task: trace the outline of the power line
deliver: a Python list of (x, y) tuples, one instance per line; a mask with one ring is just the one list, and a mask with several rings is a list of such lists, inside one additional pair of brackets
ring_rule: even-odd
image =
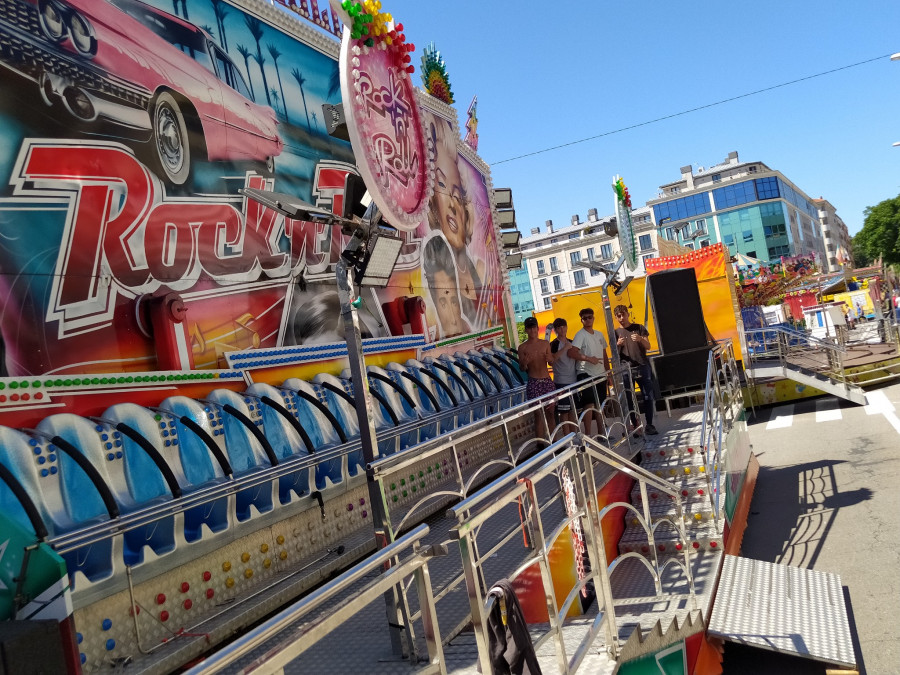
[(588, 137), (490, 163), (493, 166), (525, 158), (590, 141), (656, 123), (745, 98), (777, 89), (824, 76), (877, 61), (891, 56), (891, 54), (885, 54), (873, 58), (814, 74), (724, 99), (653, 119)]

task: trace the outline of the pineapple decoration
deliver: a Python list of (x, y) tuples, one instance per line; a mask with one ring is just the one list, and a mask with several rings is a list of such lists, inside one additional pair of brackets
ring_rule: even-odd
[(454, 100), (445, 63), (440, 53), (432, 41), (423, 51), (421, 63), (421, 71), (424, 88), (430, 95), (447, 104), (453, 104)]

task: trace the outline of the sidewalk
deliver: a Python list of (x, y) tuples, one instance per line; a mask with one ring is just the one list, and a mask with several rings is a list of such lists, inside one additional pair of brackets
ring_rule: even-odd
[[(896, 546), (900, 523), (900, 437), (883, 415), (871, 408), (840, 404), (840, 418), (831, 423), (816, 422), (817, 411), (835, 401), (829, 397), (794, 406), (792, 425), (767, 427), (773, 408), (758, 410), (759, 415), (750, 421), (750, 438), (761, 467), (741, 554), (747, 557), (841, 574), (851, 627), (855, 636), (859, 672), (871, 675), (897, 674), (900, 661), (900, 631), (894, 618), (900, 605), (900, 547)], [(730, 645), (726, 649), (726, 673), (824, 673), (824, 667), (795, 660), (775, 660), (759, 652), (753, 654)], [(894, 409), (900, 409), (900, 384), (871, 390), (883, 392)]]

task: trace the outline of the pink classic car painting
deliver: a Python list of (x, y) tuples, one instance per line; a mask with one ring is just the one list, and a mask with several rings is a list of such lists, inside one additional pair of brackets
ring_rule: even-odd
[(0, 64), (35, 82), (46, 105), (62, 107), (84, 133), (110, 134), (143, 142), (146, 158), (157, 172), (173, 186), (185, 185), (191, 175), (192, 161), (249, 161), (271, 176), (276, 158), (285, 146), (278, 132), (276, 115), (271, 107), (256, 104), (240, 71), (206, 31), (187, 21), (136, 0), (0, 0)]

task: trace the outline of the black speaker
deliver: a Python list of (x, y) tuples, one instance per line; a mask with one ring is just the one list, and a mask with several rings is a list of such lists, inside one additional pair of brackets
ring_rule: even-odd
[(66, 672), (66, 666), (58, 621), (24, 621), (0, 621), (0, 675), (49, 675)]
[(696, 275), (693, 268), (660, 271), (649, 276), (650, 296), (659, 346), (661, 353), (679, 352), (701, 347), (707, 344), (706, 331)]
[(673, 393), (705, 388), (710, 347), (705, 344), (701, 347), (674, 353), (662, 354), (651, 357), (651, 366), (654, 372), (660, 393), (663, 396)]

